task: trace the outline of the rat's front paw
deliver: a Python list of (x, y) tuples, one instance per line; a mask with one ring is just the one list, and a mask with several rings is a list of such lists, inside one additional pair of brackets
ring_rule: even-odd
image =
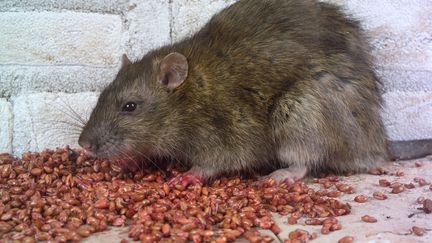
[(168, 181), (168, 185), (171, 187), (176, 187), (174, 186), (179, 185), (183, 188), (185, 188), (190, 185), (202, 184), (203, 179), (202, 177), (189, 172), (186, 172), (186, 173), (178, 175)]

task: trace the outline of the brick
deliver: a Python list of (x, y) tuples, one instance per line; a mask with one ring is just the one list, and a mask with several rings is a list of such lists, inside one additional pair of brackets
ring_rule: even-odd
[(232, 3), (237, 2), (233, 0), (173, 0), (172, 5), (172, 37), (173, 41), (178, 41), (186, 37), (191, 35), (202, 27), (213, 15)]
[(83, 119), (87, 119), (97, 101), (98, 93), (90, 92), (85, 92), (76, 94), (54, 93), (47, 93), (29, 94), (12, 97), (14, 122), (13, 141), (13, 153), (18, 156), (27, 151), (40, 151), (46, 148), (54, 148), (66, 145), (71, 145), (71, 147), (78, 147), (77, 142), (80, 132), (79, 123), (73, 115), (71, 109), (81, 116)]
[(99, 91), (114, 79), (118, 69), (118, 67), (112, 68), (104, 68), (81, 66), (32, 66), (8, 65), (0, 66), (0, 96), (1, 97), (7, 97), (19, 95), (20, 93), (27, 92), (62, 92), (73, 93), (91, 91)]
[(0, 14), (0, 26), (2, 26), (0, 33), (0, 54), (0, 64), (21, 64), (42, 65), (47, 64), (66, 65), (75, 65), (104, 66), (117, 64), (122, 53), (121, 49), (122, 31), (122, 19), (117, 15), (69, 12), (5, 12)]
[(133, 0), (129, 3), (131, 4), (130, 9), (125, 15), (126, 23), (126, 28), (128, 28), (126, 39), (126, 52), (133, 61), (139, 59), (146, 53), (151, 50), (166, 44), (170, 43), (170, 5), (169, 1), (163, 0), (149, 0), (145, 1), (139, 0)]
[(389, 92), (383, 95), (385, 106), (382, 114), (388, 133), (390, 140), (406, 140), (427, 139), (432, 138), (432, 92)]
[(327, 2), (332, 2), (342, 6), (346, 12), (359, 19), (371, 40), (372, 52), (375, 57), (378, 65), (388, 68), (396, 69), (426, 71), (424, 70), (432, 71), (432, 22), (430, 16), (432, 9), (432, 2), (421, 0), (403, 0), (399, 1), (387, 0), (327, 0)]
[(0, 99), (0, 153), (12, 153), (12, 128), (13, 124), (12, 107), (11, 103), (9, 102), (5, 99)]
[(403, 91), (413, 92), (420, 91), (432, 91), (432, 71), (418, 71), (402, 70), (388, 69), (380, 68), (377, 72), (384, 86), (384, 92)]

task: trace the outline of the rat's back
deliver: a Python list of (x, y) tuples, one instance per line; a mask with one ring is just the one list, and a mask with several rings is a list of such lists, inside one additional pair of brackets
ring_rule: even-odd
[[(243, 117), (243, 121), (230, 125), (232, 136), (248, 141), (255, 146), (233, 143), (229, 147), (254, 150), (264, 148), (269, 151), (268, 145), (260, 144), (257, 140), (265, 142), (273, 141), (274, 155), (283, 167), (289, 167), (298, 174), (328, 170), (340, 172), (349, 171), (363, 171), (381, 160), (385, 160), (387, 156), (386, 145), (386, 134), (379, 113), (381, 102), (378, 80), (371, 65), (367, 46), (358, 23), (347, 17), (336, 6), (312, 0), (240, 0), (213, 17), (203, 28), (193, 36), (174, 46), (176, 50), (186, 54), (192, 67), (196, 66), (197, 72), (203, 73), (205, 85), (200, 90), (201, 94), (209, 99), (208, 103), (227, 118), (221, 120), (242, 120), (238, 116)], [(236, 107), (241, 107), (245, 114), (241, 115)], [(245, 127), (254, 129), (254, 133), (245, 131)], [(247, 126), (243, 126), (246, 121), (250, 121)]]
[(268, 81), (267, 87), (276, 90), (284, 90), (299, 79), (309, 78), (310, 71), (318, 71), (325, 66), (327, 70), (342, 76), (345, 74), (338, 66), (347, 60), (355, 65), (358, 70), (373, 78), (374, 74), (370, 66), (367, 47), (357, 22), (348, 18), (336, 7), (332, 5), (312, 0), (240, 0), (217, 14), (196, 34), (180, 43), (175, 45), (175, 49), (180, 49), (182, 53), (189, 57), (191, 66), (196, 65), (212, 74), (208, 78), (209, 82), (219, 82), (221, 76), (225, 83), (231, 83), (240, 84), (247, 81), (249, 85)]

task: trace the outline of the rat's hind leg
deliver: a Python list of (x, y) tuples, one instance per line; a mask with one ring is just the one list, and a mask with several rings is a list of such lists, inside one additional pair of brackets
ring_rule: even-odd
[(303, 138), (305, 140), (298, 140), (294, 142), (291, 140), (282, 140), (280, 146), (276, 152), (281, 168), (271, 173), (268, 177), (275, 179), (275, 181), (280, 182), (286, 182), (290, 183), (294, 182), (303, 178), (313, 170), (322, 159), (322, 148), (319, 143)]
[(274, 179), (277, 182), (293, 183), (298, 180), (302, 179), (307, 173), (307, 168), (305, 167), (290, 166), (289, 168), (284, 168), (276, 170), (271, 173), (267, 176), (265, 177)]
[(326, 148), (326, 144), (328, 137), (325, 132), (325, 118), (322, 111), (322, 103), (314, 98), (312, 94), (305, 94), (298, 96), (288, 93), (278, 98), (275, 104), (272, 113), (272, 130), (276, 148), (275, 155), (282, 169), (274, 172), (269, 176), (280, 182), (287, 181), (293, 181), (301, 179), (321, 165), (328, 152)]

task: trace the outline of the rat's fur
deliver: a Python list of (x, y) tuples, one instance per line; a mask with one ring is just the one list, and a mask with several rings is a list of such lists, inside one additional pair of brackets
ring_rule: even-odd
[[(216, 15), (196, 34), (177, 43), (149, 52), (138, 62), (125, 65), (119, 72), (116, 78), (102, 93), (88, 123), (82, 133), (79, 141), (93, 144), (92, 151), (99, 155), (108, 156), (120, 155), (153, 157), (172, 156), (191, 165), (191, 172), (206, 177), (214, 176), (220, 173), (255, 169), (268, 165), (274, 168), (285, 168), (290, 167), (305, 168), (312, 173), (327, 170), (340, 172), (365, 170), (377, 161), (386, 159), (386, 134), (379, 114), (381, 102), (378, 80), (371, 65), (366, 43), (357, 22), (347, 18), (336, 6), (311, 0), (241, 0)], [(156, 80), (161, 60), (171, 52), (179, 52), (187, 58), (189, 69), (187, 78), (181, 85), (171, 92)], [(138, 109), (130, 114), (121, 113), (121, 108), (128, 100), (138, 103)]]

